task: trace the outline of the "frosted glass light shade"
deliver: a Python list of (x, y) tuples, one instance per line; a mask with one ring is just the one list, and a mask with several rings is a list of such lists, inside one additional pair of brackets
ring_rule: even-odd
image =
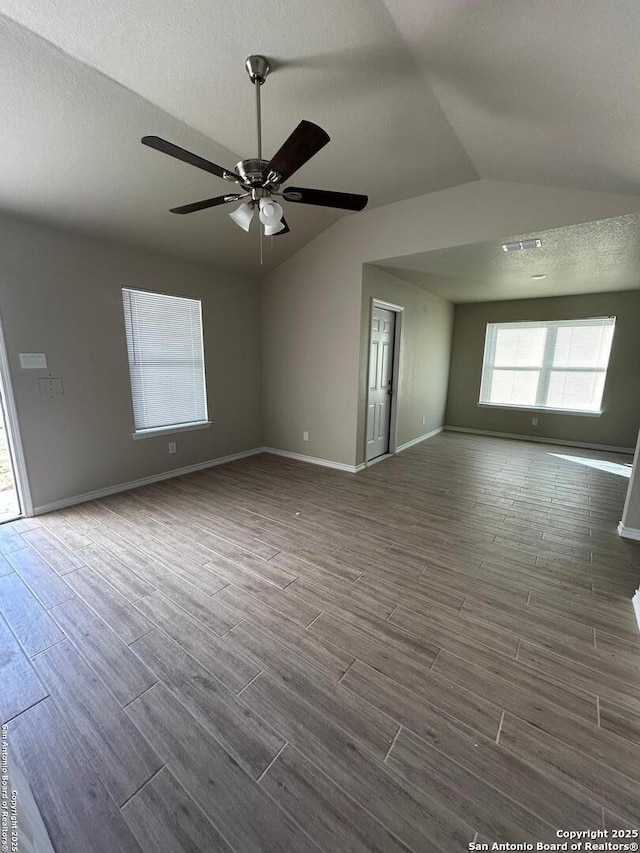
[(242, 203), (228, 215), (243, 229), (248, 233), (254, 214), (254, 210), (246, 203)]
[(280, 221), (273, 224), (264, 224), (264, 232), (265, 236), (271, 236), (280, 232), (285, 229), (284, 223)]
[(280, 223), (283, 216), (283, 208), (277, 203), (268, 198), (260, 199), (260, 210), (259, 217), (261, 222), (266, 226), (274, 226), (279, 223)]

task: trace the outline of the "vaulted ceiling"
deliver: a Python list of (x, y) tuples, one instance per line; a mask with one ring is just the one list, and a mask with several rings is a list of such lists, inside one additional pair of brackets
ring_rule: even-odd
[[(534, 0), (519, 4), (509, 0), (276, 0), (270, 2), (142, 0), (0, 0), (0, 104), (0, 208), (247, 271), (256, 271), (258, 236), (241, 232), (220, 208), (182, 217), (170, 216), (168, 207), (225, 192), (229, 185), (139, 145), (143, 134), (158, 134), (228, 167), (255, 153), (254, 91), (243, 67), (249, 53), (261, 53), (270, 58), (273, 70), (262, 91), (265, 153), (274, 151), (303, 117), (327, 129), (333, 141), (296, 175), (295, 184), (369, 194), (373, 207), (484, 177), (628, 193), (640, 193), (640, 21), (635, 0), (585, 0), (581, 4)], [(265, 246), (265, 270), (270, 269), (344, 214), (297, 205), (287, 213), (292, 232)]]

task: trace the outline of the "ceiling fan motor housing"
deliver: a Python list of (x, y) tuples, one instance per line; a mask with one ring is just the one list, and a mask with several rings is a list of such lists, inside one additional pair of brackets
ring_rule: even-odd
[(243, 184), (251, 186), (262, 186), (263, 182), (263, 172), (269, 162), (261, 159), (245, 159), (236, 164), (236, 171), (241, 176)]
[(270, 192), (278, 190), (280, 176), (274, 172), (269, 173), (265, 181), (264, 172), (269, 162), (262, 159), (246, 159), (236, 164), (236, 172), (242, 179), (243, 184), (253, 189), (267, 187)]

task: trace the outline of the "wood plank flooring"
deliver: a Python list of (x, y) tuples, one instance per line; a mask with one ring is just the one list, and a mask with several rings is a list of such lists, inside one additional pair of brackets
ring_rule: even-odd
[(640, 640), (630, 599), (640, 580), (640, 545), (617, 537), (631, 459), (627, 456), (446, 433), (353, 476), (265, 454), (0, 528), (0, 712), (7, 723), (8, 757), (24, 771), (57, 853), (111, 850), (144, 853), (452, 853), (474, 841), (554, 841), (557, 829), (638, 828), (640, 818)]

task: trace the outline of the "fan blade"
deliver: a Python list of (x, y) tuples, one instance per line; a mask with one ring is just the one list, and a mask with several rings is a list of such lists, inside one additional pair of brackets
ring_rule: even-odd
[(324, 147), (330, 141), (330, 137), (323, 129), (311, 122), (303, 119), (273, 157), (263, 172), (263, 177), (266, 181), (271, 173), (275, 172), (279, 176), (278, 180), (271, 183), (280, 183), (286, 180)]
[(242, 181), (239, 175), (232, 171), (227, 170), (207, 160), (157, 136), (146, 136), (141, 139), (142, 144), (215, 175), (221, 178), (234, 181), (241, 183)]
[(210, 208), (238, 200), (244, 196), (237, 194), (232, 194), (230, 195), (221, 196), (177, 207), (170, 210), (170, 212), (178, 214), (186, 214)]
[(368, 202), (368, 196), (364, 195), (346, 193), (296, 187), (286, 187), (283, 192), (283, 198), (289, 202), (329, 207), (357, 211), (361, 211)]

